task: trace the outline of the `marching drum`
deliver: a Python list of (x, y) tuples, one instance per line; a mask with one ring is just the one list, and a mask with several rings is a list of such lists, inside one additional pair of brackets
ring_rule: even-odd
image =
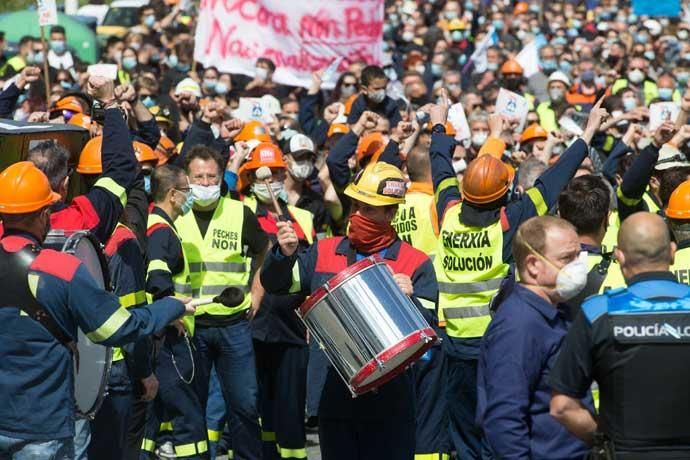
[[(106, 386), (112, 358), (112, 349), (101, 345), (93, 344), (79, 328), (78, 333), (77, 348), (79, 357), (78, 364), (75, 368), (75, 398), (77, 409), (77, 414), (82, 417), (93, 418), (100, 407), (106, 394)], [(89, 271), (99, 287), (109, 289), (110, 285), (107, 264), (99, 242), (90, 232), (82, 231), (67, 233), (58, 230), (49, 232), (43, 246), (73, 255), (79, 259)], [(92, 307), (98, 308), (98, 304)]]
[(438, 338), (410, 298), (401, 291), (385, 263), (376, 255), (355, 263), (328, 281), (300, 306), (299, 315), (312, 335), (318, 342), (354, 397), (375, 389), (398, 375), (435, 344)]

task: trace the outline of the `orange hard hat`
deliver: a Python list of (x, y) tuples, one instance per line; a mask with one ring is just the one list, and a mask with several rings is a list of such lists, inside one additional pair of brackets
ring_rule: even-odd
[(253, 149), (247, 162), (242, 165), (246, 170), (255, 170), (263, 166), (266, 166), (270, 168), (287, 168), (287, 165), (283, 158), (283, 154), (279, 147), (269, 142), (262, 142)]
[(150, 161), (157, 162), (158, 158), (155, 154), (152, 148), (148, 145), (144, 143), (138, 141), (134, 141), (133, 144), (135, 155), (139, 163), (149, 162)]
[(250, 172), (265, 166), (271, 168), (287, 168), (287, 164), (284, 160), (282, 152), (279, 147), (269, 142), (262, 142), (255, 147), (251, 152), (248, 161), (241, 165), (238, 171), (237, 190), (242, 191), (252, 183)]
[(241, 130), (234, 139), (236, 141), (242, 141), (257, 140), (261, 142), (271, 142), (271, 138), (269, 132), (267, 128), (264, 124), (256, 120), (252, 120), (245, 123)]
[(344, 114), (348, 116), (350, 112), (353, 104), (359, 95), (358, 93), (352, 95), (345, 101), (344, 106)]
[(529, 6), (527, 2), (518, 2), (515, 6), (514, 10), (513, 15), (525, 14), (529, 12)]
[[(446, 121), (444, 125), (445, 129), (447, 135), (451, 136), (455, 136), (456, 135), (456, 131), (454, 127), (450, 122)], [(433, 128), (432, 122), (430, 120), (427, 125), (427, 129), (430, 130)]]
[(60, 99), (56, 102), (54, 107), (51, 111), (65, 110), (69, 110), (73, 112), (79, 113), (83, 113), (83, 109), (78, 99), (74, 96), (67, 96)]
[(92, 122), (91, 117), (82, 113), (76, 113), (69, 120), (68, 124), (78, 126), (88, 130), (90, 129)]
[(545, 140), (548, 136), (548, 132), (538, 123), (533, 123), (525, 129), (520, 138), (520, 144), (525, 143), (534, 140), (541, 139)]
[(79, 159), (76, 171), (82, 174), (102, 174), (101, 149), (103, 136), (96, 136), (89, 140), (82, 150)]
[(169, 137), (165, 136), (161, 136), (161, 137), (154, 153), (158, 161), (156, 166), (160, 166), (166, 164), (172, 156), (176, 155), (176, 147), (173, 141)]
[(490, 203), (499, 199), (508, 191), (512, 180), (510, 171), (505, 164), (491, 155), (483, 155), (470, 162), (465, 171), (462, 182), (462, 192), (465, 200), (472, 203), (481, 204)]
[(328, 130), (327, 137), (331, 137), (332, 135), (337, 133), (341, 133), (345, 134), (345, 133), (349, 132), (349, 127), (347, 124), (343, 123), (334, 123), (330, 125)]
[(500, 69), (501, 74), (505, 75), (506, 74), (516, 74), (523, 75), (524, 71), (523, 67), (514, 59), (509, 59), (504, 62)]
[(379, 157), (384, 150), (386, 145), (382, 133), (374, 132), (361, 137), (356, 150), (356, 157), (358, 162), (360, 162), (365, 158), (372, 157), (371, 161), (377, 161)]
[(682, 183), (673, 191), (670, 197), (668, 205), (665, 211), (666, 216), (672, 219), (680, 219), (685, 220), (690, 219), (690, 180)]
[(22, 161), (11, 165), (0, 173), (0, 213), (11, 214), (23, 214), (37, 211), (56, 202), (61, 198), (59, 194), (52, 191), (49, 181), (45, 174), (30, 161)]

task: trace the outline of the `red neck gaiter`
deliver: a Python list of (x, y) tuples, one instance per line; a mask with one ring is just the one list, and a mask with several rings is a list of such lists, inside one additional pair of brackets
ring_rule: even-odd
[(372, 254), (377, 253), (383, 249), (388, 247), (396, 240), (397, 235), (393, 227), (388, 223), (378, 223), (358, 214), (350, 215), (348, 237), (355, 249), (360, 252), (367, 254)]

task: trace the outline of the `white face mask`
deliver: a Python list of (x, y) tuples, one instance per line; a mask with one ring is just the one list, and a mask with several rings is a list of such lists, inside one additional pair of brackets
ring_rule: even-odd
[(302, 161), (294, 161), (290, 163), (289, 170), (290, 174), (297, 180), (302, 181), (308, 178), (312, 173), (314, 169), (314, 163), (308, 160)]
[(634, 69), (628, 73), (628, 78), (632, 83), (637, 84), (641, 83), (643, 81), (645, 77), (644, 73), (640, 70), (638, 69)]
[(541, 254), (530, 248), (535, 255), (552, 267), (558, 271), (556, 279), (555, 290), (561, 301), (566, 301), (578, 295), (587, 284), (588, 269), (587, 256), (587, 252), (581, 252), (577, 258), (562, 267), (559, 270), (554, 263)]
[(562, 267), (557, 274), (556, 285), (556, 291), (560, 298), (566, 301), (578, 295), (583, 290), (587, 283), (588, 270), (587, 257), (587, 253), (583, 252), (576, 259)]
[(202, 186), (204, 185), (190, 184), (191, 191), (194, 203), (202, 207), (206, 207), (216, 202), (220, 197), (220, 185)]
[(267, 80), (268, 74), (268, 70), (264, 68), (255, 67), (255, 77), (258, 79), (263, 80)]
[(341, 95), (344, 97), (348, 97), (352, 96), (355, 92), (357, 87), (353, 86), (342, 86), (341, 89)]
[(385, 89), (379, 89), (381, 90), (372, 91), (367, 94), (368, 99), (377, 104), (382, 102), (385, 98), (386, 94)]
[[(271, 196), (268, 188), (265, 183), (256, 183), (252, 185), (252, 192), (260, 202), (268, 204), (272, 202)], [(281, 199), (285, 201), (284, 185), (282, 181), (275, 181), (270, 183), (271, 189), (276, 197), (276, 199)]]
[(488, 133), (487, 132), (479, 131), (481, 132), (477, 132), (472, 135), (472, 145), (476, 148), (480, 148), (486, 141), (488, 137)]
[(452, 164), (455, 174), (457, 174), (465, 171), (467, 164), (464, 158), (456, 161), (453, 161)]

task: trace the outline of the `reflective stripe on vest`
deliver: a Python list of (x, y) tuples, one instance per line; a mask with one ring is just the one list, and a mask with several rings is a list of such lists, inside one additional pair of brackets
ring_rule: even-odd
[(246, 295), (242, 303), (235, 307), (229, 308), (217, 302), (197, 308), (196, 315), (204, 314), (215, 315), (232, 315), (249, 308), (252, 303), (248, 288), (250, 271), (244, 253), (242, 238), (244, 207), (242, 202), (226, 197), (221, 197), (215, 210), (204, 237), (202, 236), (193, 211), (177, 218), (176, 222), (185, 252), (188, 257), (193, 298), (203, 298), (217, 296), (226, 288), (232, 286), (243, 289)]
[(644, 194), (642, 198), (645, 203), (646, 203), (648, 210), (651, 213), (656, 213), (660, 210), (660, 206), (658, 206), (654, 198), (649, 191), (648, 189)]
[[(185, 252), (185, 248), (180, 241), (182, 248), (184, 262), (182, 271), (172, 275), (172, 279), (174, 290), (174, 296), (180, 298), (192, 296), (192, 286), (190, 278), (190, 273), (187, 254)], [(163, 217), (153, 213), (148, 215), (147, 230), (155, 225), (160, 224), (164, 225), (171, 229), (178, 238), (180, 237), (175, 228), (168, 223)], [(182, 318), (184, 325), (191, 336), (194, 332), (194, 317), (187, 315)], [(147, 274), (155, 269), (149, 264)], [(148, 295), (149, 303), (153, 299)]]
[(686, 247), (677, 250), (674, 257), (674, 264), (670, 267), (670, 271), (674, 273), (679, 283), (690, 284), (690, 247)]
[(477, 338), (483, 335), (490, 321), (489, 307), (492, 299), (497, 293), (502, 281), (508, 275), (509, 265), (503, 261), (503, 232), (500, 220), (487, 227), (470, 227), (463, 224), (459, 218), (463, 204), (459, 203), (448, 209), (444, 218), (439, 239), (434, 265), (439, 284), (439, 319), (446, 322), (446, 330), (449, 336), (459, 338)]
[(419, 192), (413, 192), (405, 194), (405, 203), (399, 205), (398, 210), (392, 224), (398, 235), (402, 240), (430, 256), (435, 253), (438, 243), (433, 224), (431, 210), (435, 204), (433, 196)]

